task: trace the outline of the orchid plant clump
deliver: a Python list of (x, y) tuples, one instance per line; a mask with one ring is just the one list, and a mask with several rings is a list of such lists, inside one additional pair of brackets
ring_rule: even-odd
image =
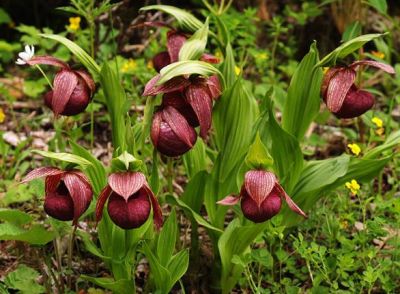
[[(63, 168), (49, 166), (36, 169), (27, 174), (21, 183), (44, 177), (44, 211), (51, 217), (61, 221), (72, 221), (71, 249), (75, 234), (80, 237), (89, 252), (102, 260), (112, 276), (108, 278), (83, 275), (79, 278), (118, 293), (136, 293), (135, 268), (144, 254), (150, 267), (151, 276), (147, 288), (148, 292), (169, 293), (177, 284), (189, 269), (198, 266), (199, 228), (204, 226), (212, 253), (211, 286), (217, 293), (229, 293), (235, 288), (243, 273), (247, 273), (248, 263), (242, 262), (253, 248), (267, 245), (264, 238), (272, 228), (271, 223), (278, 214), (282, 216), (281, 235), (286, 234), (309, 215), (317, 201), (336, 188), (347, 186), (355, 196), (360, 188), (359, 182), (371, 181), (392, 158), (379, 156), (394, 147), (397, 137), (362, 153), (358, 145), (348, 144), (355, 155), (344, 154), (338, 157), (307, 162), (300, 144), (319, 112), (321, 100), (325, 102), (330, 112), (338, 118), (355, 118), (373, 108), (375, 98), (356, 83), (356, 70), (361, 78), (366, 66), (376, 67), (392, 75), (396, 73), (389, 64), (364, 59), (344, 66), (346, 57), (369, 41), (379, 38), (380, 34), (359, 36), (343, 44), (321, 60), (315, 42), (298, 66), (291, 80), (285, 104), (281, 110), (281, 123), (276, 117), (272, 84), (260, 104), (245, 84), (243, 73), (236, 74), (236, 64), (227, 25), (220, 16), (230, 7), (222, 2), (219, 11), (210, 8), (211, 14), (204, 22), (182, 9), (164, 5), (146, 6), (141, 11), (158, 10), (175, 17), (176, 27), (160, 21), (146, 22), (135, 27), (168, 28), (166, 49), (151, 58), (157, 74), (144, 85), (142, 96), (147, 100), (143, 116), (137, 119), (128, 112), (131, 103), (117, 73), (107, 60), (99, 64), (77, 44), (59, 35), (42, 35), (66, 46), (86, 69), (77, 69), (63, 61), (48, 55), (34, 56), (34, 46), (27, 46), (16, 61), (17, 65), (50, 65), (59, 68), (49, 91), (43, 98), (56, 117), (75, 115), (84, 112), (99, 88), (106, 105), (111, 127), (114, 159), (104, 165), (87, 149), (70, 140), (71, 153), (43, 151), (34, 151), (49, 159), (61, 162)], [(191, 226), (190, 245), (181, 241), (177, 213), (186, 217)], [(77, 228), (83, 219), (91, 223), (98, 236), (98, 244)], [(181, 187), (174, 181), (182, 171), (188, 176), (179, 198), (173, 185)], [(168, 181), (170, 190), (164, 194), (161, 185), (164, 178)], [(207, 53), (217, 49), (224, 57), (219, 58)], [(330, 66), (324, 76), (321, 68)], [(214, 19), (213, 26), (208, 25), (210, 19)], [(73, 288), (68, 276), (68, 288)], [(69, 265), (74, 256), (70, 252)], [(183, 167), (173, 168), (181, 162)]]

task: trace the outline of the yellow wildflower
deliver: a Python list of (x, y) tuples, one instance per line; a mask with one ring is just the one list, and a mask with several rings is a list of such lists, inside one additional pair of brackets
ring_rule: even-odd
[(360, 147), (356, 144), (355, 143), (353, 144), (348, 144), (347, 146), (350, 148), (351, 152), (357, 156), (358, 156), (361, 151)]
[(5, 115), (2, 108), (0, 108), (0, 123), (4, 123), (3, 122), (5, 118)]
[(69, 20), (70, 23), (69, 28), (72, 30), (78, 30), (80, 27), (81, 18), (79, 17), (70, 17)]
[(374, 117), (373, 116), (372, 121), (378, 128), (382, 128), (383, 126), (383, 121), (377, 117)]
[(325, 74), (329, 69), (329, 67), (324, 67), (323, 70), (323, 74)]
[(343, 220), (343, 229), (346, 229), (348, 225), (348, 221), (347, 220)]
[(241, 70), (238, 66), (235, 65), (234, 71), (235, 69), (235, 74), (238, 75), (240, 74)]
[(377, 51), (372, 51), (371, 54), (380, 59), (384, 59), (385, 58), (385, 54), (383, 52)]
[(8, 23), (9, 28), (13, 29), (15, 26), (15, 22), (12, 21)]
[(222, 55), (220, 51), (218, 51), (215, 53), (215, 57), (219, 58), (223, 56)]
[(360, 191), (360, 186), (357, 182), (357, 181), (353, 179), (353, 180), (350, 181), (352, 182), (346, 182), (346, 187), (350, 190), (353, 195), (357, 195), (358, 191), (359, 189)]
[(129, 66), (132, 70), (133, 69), (136, 67), (136, 62), (131, 58), (129, 58)]
[(147, 68), (151, 70), (155, 70), (154, 66), (153, 61), (149, 61), (147, 64)]
[(264, 53), (260, 53), (262, 54), (257, 54), (255, 57), (256, 60), (263, 60), (267, 59), (267, 55)]
[(375, 132), (377, 135), (381, 136), (385, 133), (385, 129), (384, 128), (380, 128), (377, 130), (375, 130)]
[(129, 67), (129, 63), (125, 62), (124, 63), (122, 68), (122, 72), (125, 73), (128, 71)]

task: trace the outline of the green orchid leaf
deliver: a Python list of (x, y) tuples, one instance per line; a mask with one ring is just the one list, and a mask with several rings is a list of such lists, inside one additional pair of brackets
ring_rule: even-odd
[(209, 27), (209, 22), (208, 17), (204, 25), (189, 38), (185, 44), (184, 44), (179, 52), (179, 59), (180, 61), (189, 60), (195, 60), (199, 59), (204, 52), (207, 44), (208, 31)]
[(188, 152), (181, 156), (182, 159), (188, 176), (189, 180), (193, 178), (195, 175), (201, 171), (205, 170), (206, 166), (206, 160), (205, 145), (203, 141), (204, 140), (197, 140), (197, 141), (193, 148)]
[(85, 275), (80, 275), (80, 278), (91, 282), (99, 286), (109, 290), (116, 294), (131, 294), (136, 292), (134, 291), (136, 291), (134, 282), (126, 279), (121, 279), (117, 281), (114, 280), (109, 278), (96, 278)]
[(165, 5), (153, 5), (149, 6), (145, 6), (138, 11), (159, 10), (169, 14), (174, 17), (177, 20), (179, 27), (181, 30), (193, 33), (200, 29), (203, 25), (201, 21), (191, 14), (183, 10), (176, 7)]
[(26, 230), (14, 225), (10, 223), (4, 223), (0, 225), (0, 240), (12, 240), (24, 242), (37, 245), (42, 245), (46, 244), (51, 241), (55, 238), (55, 233), (46, 230), (43, 226), (39, 225), (33, 225), (30, 229)]
[(83, 168), (84, 169), (88, 167), (92, 166), (92, 163), (84, 158), (80, 156), (68, 153), (61, 153), (63, 152), (57, 153), (49, 151), (33, 150), (31, 152), (42, 156), (48, 158), (59, 161), (76, 164)]
[(59, 42), (68, 48), (81, 63), (89, 70), (98, 75), (100, 74), (100, 68), (98, 64), (79, 46), (74, 42), (64, 37), (59, 35), (45, 34), (40, 34), (42, 37), (51, 39)]
[(167, 220), (164, 224), (161, 232), (158, 239), (157, 248), (157, 253), (158, 259), (160, 263), (163, 267), (167, 267), (171, 260), (173, 255), (178, 230), (177, 225), (176, 214), (173, 208)]

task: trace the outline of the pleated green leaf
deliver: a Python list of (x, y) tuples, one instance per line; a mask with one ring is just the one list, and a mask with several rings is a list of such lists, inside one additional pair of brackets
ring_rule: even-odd
[(74, 55), (87, 69), (96, 74), (100, 74), (100, 68), (99, 66), (82, 48), (72, 41), (64, 37), (59, 35), (45, 34), (40, 34), (40, 36), (54, 40), (59, 42), (66, 46)]
[(162, 266), (167, 267), (172, 258), (175, 246), (176, 237), (177, 231), (177, 223), (175, 211), (173, 208), (167, 220), (164, 224), (161, 232), (158, 239), (157, 248), (157, 253), (159, 261)]
[(273, 165), (273, 159), (265, 146), (262, 142), (260, 138), (260, 134), (261, 133), (257, 132), (256, 138), (252, 145), (250, 146), (249, 151), (245, 159), (245, 163), (250, 169), (257, 170), (261, 169), (262, 170), (266, 170), (268, 167)]
[(29, 215), (29, 214), (17, 209), (4, 208), (0, 208), (0, 220), (5, 221), (7, 221), (15, 225), (19, 226), (30, 223), (35, 219)]
[(149, 6), (145, 6), (138, 11), (159, 10), (169, 14), (177, 19), (178, 25), (181, 30), (193, 33), (198, 30), (203, 26), (203, 23), (198, 19), (194, 16), (186, 11), (179, 8), (167, 5), (153, 5)]
[(180, 61), (189, 60), (195, 60), (199, 59), (204, 52), (207, 44), (208, 31), (209, 27), (209, 22), (208, 17), (205, 23), (205, 24), (190, 37), (185, 44), (184, 44), (179, 52), (179, 59)]
[(80, 156), (68, 153), (64, 153), (62, 152), (58, 153), (49, 151), (33, 150), (30, 152), (37, 154), (41, 155), (41, 156), (59, 161), (76, 164), (83, 168), (88, 168), (86, 167), (92, 166), (92, 163), (84, 158)]
[(163, 266), (161, 264), (155, 255), (154, 255), (149, 247), (146, 242), (143, 242), (143, 246), (142, 247), (143, 251), (145, 254), (150, 266), (151, 273), (152, 273), (154, 277), (154, 281), (156, 289), (159, 290), (163, 291), (163, 293), (169, 293), (169, 287), (171, 283), (171, 276), (168, 270)]
[(174, 255), (172, 260), (169, 264), (168, 266), (168, 270), (170, 274), (171, 279), (168, 289), (172, 289), (175, 284), (186, 272), (188, 268), (189, 264), (189, 249), (185, 249)]
[(203, 170), (205, 170), (206, 164), (205, 143), (201, 140), (197, 140), (197, 141), (194, 147), (188, 152), (181, 156), (182, 159), (186, 170), (189, 180), (193, 178), (197, 173)]
[(117, 281), (114, 280), (109, 278), (96, 278), (85, 275), (80, 275), (80, 278), (91, 282), (99, 286), (109, 290), (116, 294), (130, 294), (135, 293), (136, 289), (135, 290), (135, 285), (133, 282), (126, 279), (121, 279)]
[(304, 57), (296, 70), (291, 80), (285, 105), (282, 116), (282, 121), (283, 129), (291, 134), (300, 141), (308, 130), (309, 126), (317, 115), (319, 111), (320, 103), (320, 96), (319, 94), (323, 75), (321, 69), (317, 69), (313, 71), (314, 66), (318, 63), (319, 59), (318, 51), (316, 47), (316, 43), (313, 43), (308, 54)]
[(391, 133), (383, 144), (372, 149), (365, 154), (363, 158), (368, 159), (373, 159), (380, 155), (383, 152), (399, 145), (400, 143), (400, 130), (398, 130)]

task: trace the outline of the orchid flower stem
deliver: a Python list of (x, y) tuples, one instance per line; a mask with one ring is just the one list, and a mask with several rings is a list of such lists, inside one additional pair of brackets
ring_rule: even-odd
[(94, 109), (93, 100), (90, 107), (90, 116), (91, 120), (90, 127), (90, 149), (91, 153), (93, 153), (94, 145)]
[(61, 259), (59, 253), (58, 245), (57, 243), (57, 239), (56, 237), (53, 241), (55, 254), (57, 266), (57, 270), (59, 273), (59, 279), (62, 293), (66, 292), (65, 291), (64, 284), (64, 280), (62, 277), (62, 270)]
[(173, 158), (169, 157), (167, 159), (167, 175), (168, 187), (168, 191), (170, 195), (173, 195), (174, 190), (173, 187)]
[(50, 86), (53, 91), (54, 89), (52, 83), (50, 81), (47, 76), (44, 72), (39, 65), (36, 65), (36, 66), (42, 74), (46, 80), (47, 82)]
[(39, 256), (37, 249), (33, 247), (31, 247), (32, 249), (32, 251), (38, 264), (38, 266), (42, 275), (44, 284), (46, 289), (46, 293), (50, 294), (53, 293), (51, 289), (51, 287), (48, 281), (48, 276), (44, 268)]
[(67, 275), (67, 285), (69, 289), (70, 290), (71, 290), (72, 278), (71, 274), (72, 268), (72, 258), (73, 250), (75, 239), (75, 234), (77, 227), (77, 223), (73, 228), (72, 232), (71, 232), (69, 245), (68, 250), (68, 265), (67, 263), (68, 271), (69, 271)]
[(359, 131), (360, 141), (363, 145), (365, 143), (364, 128), (364, 124), (361, 118), (362, 117), (358, 117), (357, 119), (358, 121)]

